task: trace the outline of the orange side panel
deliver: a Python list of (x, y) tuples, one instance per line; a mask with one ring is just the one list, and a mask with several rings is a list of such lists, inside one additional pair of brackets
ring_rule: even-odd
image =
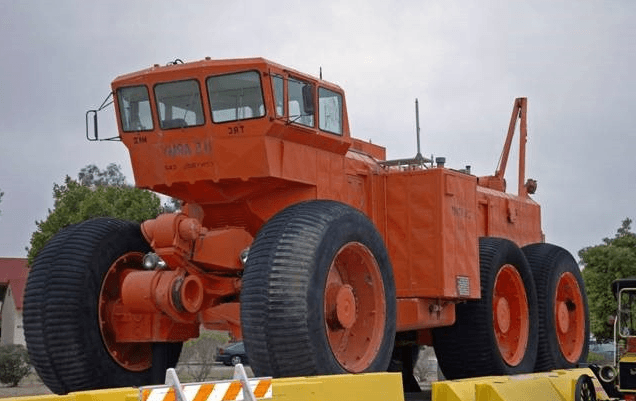
[[(322, 152), (319, 157), (315, 160), (317, 172), (317, 195), (318, 199), (329, 199), (345, 201), (346, 193), (344, 166), (344, 156), (326, 152)], [(296, 167), (300, 169), (306, 168), (304, 164), (300, 164)]]
[(475, 193), (476, 181), (475, 177), (443, 169), (392, 172), (387, 178), (387, 229), (386, 240), (393, 267), (398, 297), (451, 298), (478, 298), (480, 294), (479, 280), (476, 199)]
[(374, 223), (381, 234), (384, 232), (384, 219), (383, 217), (378, 220), (378, 216), (384, 216), (384, 178), (385, 172), (375, 161), (371, 156), (355, 152), (349, 152), (345, 160), (347, 193), (344, 202), (364, 212)]
[(365, 178), (359, 175), (346, 175), (346, 184), (347, 188), (346, 193), (346, 203), (362, 211), (366, 211), (368, 207), (367, 191), (365, 191)]
[(479, 206), (478, 210), (479, 236), (503, 237), (511, 240), (521, 247), (528, 244), (543, 242), (544, 238), (541, 228), (541, 215), (540, 206), (529, 197), (521, 197), (478, 186), (477, 198)]
[[(436, 202), (434, 185), (431, 174), (411, 173), (395, 174), (387, 177), (386, 197), (387, 201), (386, 242), (389, 254), (392, 262), (398, 297), (409, 297), (414, 296), (413, 285), (417, 285), (418, 278), (412, 274), (412, 261), (415, 257), (428, 266), (439, 266), (435, 249), (437, 247), (435, 233), (440, 228), (434, 211), (440, 209)], [(411, 217), (411, 210), (409, 206), (415, 196), (414, 192), (424, 193), (427, 195), (417, 201), (420, 210), (418, 214), (420, 228), (428, 227), (429, 233), (423, 232), (419, 237), (413, 238), (412, 234), (417, 234), (417, 230), (410, 229)], [(432, 287), (437, 287), (438, 283), (431, 283)]]
[[(387, 200), (387, 175), (373, 175), (369, 180), (372, 186), (371, 196), (372, 204), (370, 208), (371, 212), (369, 213), (372, 217), (372, 219), (381, 236), (385, 239), (385, 244), (389, 249), (388, 236), (388, 231)], [(390, 256), (393, 257), (392, 253), (389, 252)], [(392, 259), (392, 264), (396, 264)]]
[(281, 173), (281, 178), (287, 179), (310, 184), (315, 184), (317, 181), (317, 160), (323, 157), (317, 158), (318, 152), (327, 153), (308, 146), (288, 141), (282, 141), (279, 145), (281, 152), (281, 161), (282, 166)]
[(444, 170), (443, 190), (441, 191), (443, 203), (442, 207), (443, 225), (443, 255), (445, 295), (460, 298), (481, 298), (479, 259), (479, 246), (477, 230), (476, 178), (472, 176)]
[[(214, 178), (239, 178), (245, 181), (252, 177), (264, 177), (270, 175), (270, 161), (265, 150), (265, 137), (250, 137), (238, 138), (228, 137), (230, 138), (217, 139), (212, 142), (213, 146), (213, 154), (215, 162), (215, 172), (219, 175)], [(196, 177), (200, 179), (207, 177)]]

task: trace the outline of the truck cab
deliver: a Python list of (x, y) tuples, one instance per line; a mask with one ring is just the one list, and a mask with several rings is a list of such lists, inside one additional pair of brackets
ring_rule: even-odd
[[(343, 156), (351, 145), (344, 93), (338, 86), (289, 69), (263, 59), (253, 59), (216, 61), (208, 59), (192, 63), (153, 67), (139, 72), (118, 77), (111, 85), (116, 98), (120, 137), (129, 150), (137, 185), (174, 196), (185, 201), (205, 204), (231, 201), (274, 189), (283, 181), (301, 186), (316, 183), (309, 173), (288, 165), (308, 157), (306, 147)], [(220, 188), (242, 180), (247, 190), (234, 190), (235, 194), (228, 194)], [(211, 195), (209, 188), (219, 187)]]

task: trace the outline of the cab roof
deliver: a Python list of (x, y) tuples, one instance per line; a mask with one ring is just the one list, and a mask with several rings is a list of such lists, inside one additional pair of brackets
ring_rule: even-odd
[(115, 78), (111, 85), (114, 87), (133, 85), (137, 85), (141, 83), (150, 81), (152, 82), (179, 79), (189, 76), (202, 76), (227, 73), (238, 71), (253, 70), (257, 70), (267, 72), (271, 70), (281, 73), (286, 73), (330, 88), (339, 92), (344, 93), (339, 86), (329, 82), (321, 80), (314, 76), (297, 71), (261, 57), (251, 58), (223, 59), (214, 59), (207, 57), (203, 60), (188, 62), (182, 62), (178, 59), (166, 65), (162, 65), (156, 64), (151, 67), (134, 72), (121, 75)]
[(636, 276), (626, 278), (618, 279), (612, 282), (612, 291), (615, 297), (617, 297), (619, 291), (626, 288), (631, 288), (636, 289)]

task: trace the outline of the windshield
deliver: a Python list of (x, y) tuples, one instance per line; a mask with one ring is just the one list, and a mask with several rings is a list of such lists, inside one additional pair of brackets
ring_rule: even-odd
[(153, 123), (149, 100), (148, 91), (145, 86), (136, 86), (134, 87), (121, 88), (117, 92), (118, 100), (122, 129), (127, 132), (136, 131), (145, 131), (153, 129)]
[(619, 312), (619, 327), (618, 334), (622, 337), (631, 337), (636, 336), (636, 291), (632, 289), (624, 289), (619, 291), (619, 302), (618, 306)]
[(265, 111), (259, 73), (255, 71), (244, 72), (211, 77), (207, 79), (207, 84), (209, 100), (212, 113), (212, 119), (216, 123), (241, 120), (261, 117), (265, 115)]
[(181, 81), (158, 84), (155, 87), (155, 95), (158, 111), (160, 124), (162, 129), (180, 128), (185, 127), (201, 125), (204, 123), (203, 111), (201, 101), (199, 86), (196, 80)]
[(231, 344), (226, 347), (227, 350), (231, 350), (240, 352), (244, 352), (244, 346), (243, 342), (238, 342), (240, 343)]

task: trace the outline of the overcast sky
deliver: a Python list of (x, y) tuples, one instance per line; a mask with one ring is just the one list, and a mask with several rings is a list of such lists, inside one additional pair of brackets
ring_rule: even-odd
[[(36, 221), (45, 218), (53, 205), (52, 186), (92, 162), (102, 168), (112, 161), (121, 165), (129, 181), (133, 180), (127, 151), (121, 142), (88, 143), (85, 139), (84, 112), (101, 104), (116, 76), (179, 58), (185, 60), (260, 56), (315, 76), (322, 66), (324, 78), (345, 88), (352, 135), (386, 146), (390, 158), (415, 155), (414, 98), (419, 98), (423, 154), (447, 157), (447, 166), (458, 169), (470, 164), (475, 175), (493, 174), (499, 157), (515, 96), (529, 97), (527, 175), (538, 180), (536, 199), (542, 206), (545, 240), (563, 246), (576, 255), (580, 248), (600, 243), (603, 237), (613, 236), (624, 217), (636, 218), (636, 79), (636, 0), (524, 1), (382, 1), (368, 0), (274, 1), (69, 1), (0, 1), (0, 190), (6, 192), (0, 204), (0, 257), (23, 257)], [(100, 114), (101, 134), (115, 133), (113, 108)]]

